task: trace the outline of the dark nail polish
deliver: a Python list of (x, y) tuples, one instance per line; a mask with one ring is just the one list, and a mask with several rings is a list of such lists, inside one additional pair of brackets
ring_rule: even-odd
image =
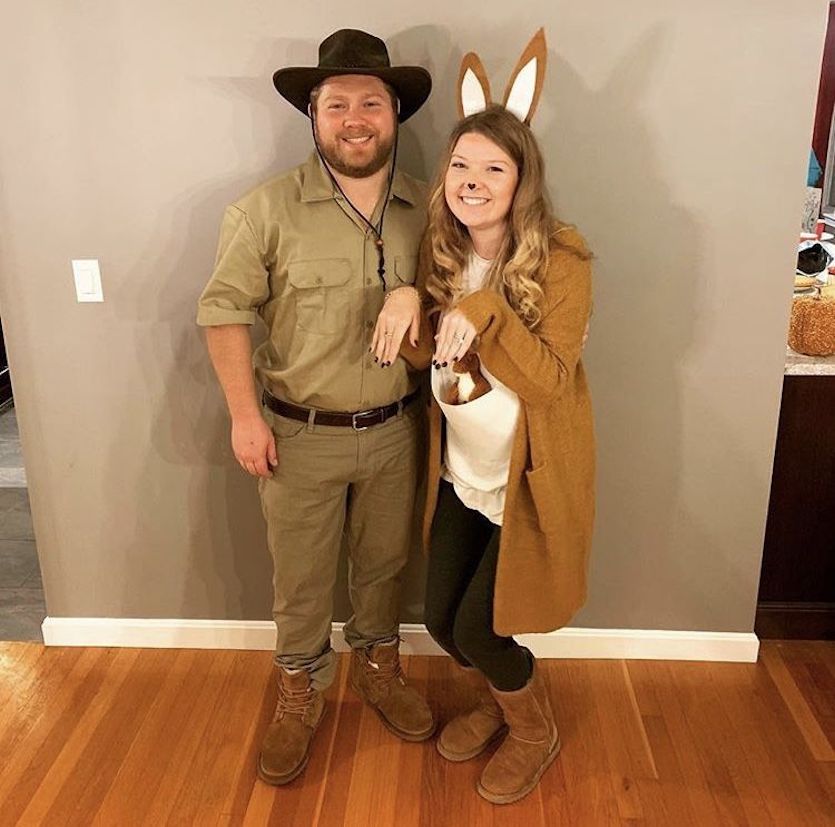
[(447, 367), (448, 363), (449, 362), (444, 361), (442, 364), (442, 367)]
[(384, 363), (384, 366), (387, 367), (391, 365), (391, 363), (392, 362), (388, 361)]
[(379, 361), (378, 357), (375, 356), (374, 361), (376, 363), (380, 362)]

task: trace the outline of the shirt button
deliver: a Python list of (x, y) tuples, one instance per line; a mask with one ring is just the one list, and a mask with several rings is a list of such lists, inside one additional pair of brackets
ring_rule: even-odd
[(315, 281), (315, 282), (317, 285), (321, 285), (322, 283), (322, 279), (321, 277), (317, 277)]
[(366, 280), (366, 284), (369, 285), (373, 284), (372, 283), (372, 279), (371, 278), (367, 278)]

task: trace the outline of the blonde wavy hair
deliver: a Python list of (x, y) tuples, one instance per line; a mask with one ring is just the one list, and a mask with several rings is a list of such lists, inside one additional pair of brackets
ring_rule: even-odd
[(557, 232), (570, 226), (554, 220), (544, 185), (544, 161), (531, 129), (502, 106), (493, 105), (460, 121), (452, 131), (432, 186), (428, 212), (433, 265), (425, 287), (432, 300), (430, 310), (446, 309), (460, 299), (463, 272), (473, 246), (467, 227), (454, 216), (446, 202), (444, 184), (452, 155), (459, 139), (467, 133), (478, 133), (497, 145), (513, 160), (518, 170), (518, 181), (507, 220), (507, 233), (487, 275), (484, 286), (501, 293), (529, 329), (534, 329), (542, 319), (542, 284), (550, 254), (556, 248), (566, 249), (580, 256), (585, 254), (558, 241)]

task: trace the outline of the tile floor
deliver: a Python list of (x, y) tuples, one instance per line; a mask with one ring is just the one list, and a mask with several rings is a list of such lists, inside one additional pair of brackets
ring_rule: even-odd
[(27, 483), (22, 454), (15, 410), (11, 408), (0, 415), (0, 487), (16, 487), (25, 488)]
[(41, 623), (46, 614), (46, 610), (34, 536), (31, 515), (15, 416), (13, 410), (0, 415), (0, 640), (17, 640), (42, 641)]

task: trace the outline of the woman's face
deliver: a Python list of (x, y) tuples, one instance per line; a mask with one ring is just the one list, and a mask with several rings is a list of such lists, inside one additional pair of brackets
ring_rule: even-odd
[(506, 152), (488, 138), (477, 132), (463, 134), (456, 143), (445, 177), (445, 197), (447, 205), (458, 220), (472, 232), (488, 230), (505, 224), (510, 210), (518, 181), (518, 168)]

